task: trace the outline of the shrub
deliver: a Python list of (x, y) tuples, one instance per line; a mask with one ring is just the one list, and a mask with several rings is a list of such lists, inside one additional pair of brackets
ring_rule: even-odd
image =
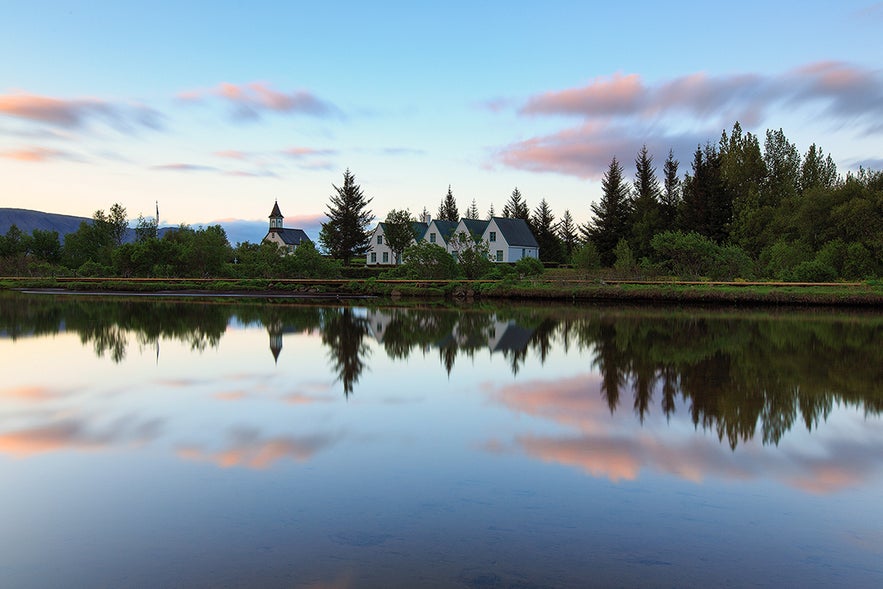
[(536, 258), (524, 257), (515, 262), (514, 268), (518, 275), (522, 277), (533, 276), (540, 276), (544, 271), (544, 267), (542, 262)]
[(572, 256), (574, 265), (578, 268), (587, 271), (597, 270), (601, 264), (599, 254), (595, 245), (591, 242), (587, 242), (574, 252)]
[(458, 277), (460, 273), (460, 269), (452, 256), (443, 248), (431, 243), (422, 241), (405, 249), (403, 256), (404, 264), (389, 271), (386, 275), (390, 277), (417, 279), (452, 279)]
[(837, 274), (834, 268), (819, 261), (814, 259), (814, 260), (802, 262), (795, 267), (791, 273), (791, 279), (798, 282), (830, 282), (836, 280)]

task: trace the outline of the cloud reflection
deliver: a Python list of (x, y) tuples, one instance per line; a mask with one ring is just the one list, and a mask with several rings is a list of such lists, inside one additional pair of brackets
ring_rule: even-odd
[(0, 453), (6, 454), (19, 458), (45, 453), (63, 450), (104, 450), (119, 445), (140, 445), (154, 440), (162, 430), (163, 420), (155, 419), (140, 421), (130, 417), (124, 417), (116, 420), (106, 427), (94, 426), (88, 420), (69, 418), (45, 425), (30, 427), (0, 434)]
[(281, 460), (287, 459), (299, 463), (307, 462), (318, 452), (329, 447), (338, 441), (338, 437), (322, 434), (299, 436), (276, 436), (270, 437), (262, 436), (260, 432), (254, 429), (239, 429), (231, 433), (231, 441), (225, 449), (215, 452), (203, 449), (195, 445), (178, 447), (177, 455), (183, 459), (201, 462), (208, 462), (223, 468), (240, 467), (261, 470), (269, 467)]
[(652, 423), (642, 426), (630, 418), (620, 419), (609, 414), (609, 407), (602, 397), (600, 377), (589, 374), (554, 380), (533, 380), (496, 388), (485, 386), (490, 398), (513, 411), (544, 419), (564, 428), (559, 435), (516, 435), (509, 443), (499, 440), (488, 442), (483, 449), (490, 452), (518, 451), (541, 461), (575, 468), (593, 477), (603, 477), (615, 482), (638, 480), (642, 470), (656, 471), (697, 483), (710, 479), (735, 480), (771, 479), (811, 494), (830, 494), (861, 486), (869, 482), (883, 470), (883, 456), (879, 451), (880, 436), (865, 422), (850, 430), (850, 437), (833, 439), (819, 438), (824, 446), (820, 452), (808, 457), (795, 448), (765, 447), (751, 441), (732, 451), (715, 437), (704, 433), (686, 430), (679, 435), (677, 424), (666, 424), (664, 434), (656, 434)]

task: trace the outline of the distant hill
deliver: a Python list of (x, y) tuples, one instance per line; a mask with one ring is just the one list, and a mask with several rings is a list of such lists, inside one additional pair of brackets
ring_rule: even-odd
[(62, 236), (76, 231), (83, 221), (91, 223), (91, 218), (43, 212), (24, 209), (10, 208), (0, 208), (0, 234), (6, 234), (12, 225), (16, 225), (24, 234), (31, 234), (34, 229), (38, 229), (46, 231), (56, 231)]
[[(35, 229), (57, 231), (63, 242), (65, 235), (77, 231), (81, 222), (91, 223), (92, 219), (88, 217), (82, 217), (14, 208), (0, 208), (0, 235), (4, 235), (14, 223), (24, 234), (30, 234)], [(234, 247), (238, 242), (248, 241), (255, 244), (262, 240), (267, 231), (267, 221), (230, 220), (214, 222), (208, 224), (219, 224), (225, 229), (229, 241)], [(312, 240), (317, 240), (320, 228), (320, 223), (303, 227)], [(124, 239), (127, 243), (135, 240), (134, 229), (129, 229)], [(160, 237), (175, 227), (159, 227)], [(202, 225), (191, 225), (196, 228)]]

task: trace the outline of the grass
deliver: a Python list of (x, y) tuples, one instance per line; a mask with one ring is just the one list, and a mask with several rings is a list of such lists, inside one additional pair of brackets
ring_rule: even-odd
[(179, 292), (265, 294), (300, 294), (304, 296), (326, 297), (339, 295), (427, 299), (447, 298), (460, 300), (485, 299), (584, 301), (607, 301), (746, 305), (759, 304), (794, 305), (831, 305), (883, 307), (883, 281), (843, 283), (811, 283), (678, 281), (669, 278), (661, 281), (627, 280), (580, 277), (573, 272), (549, 271), (542, 276), (530, 279), (508, 278), (500, 281), (382, 280), (376, 279), (318, 280), (274, 279), (136, 279), (114, 278), (93, 279), (71, 278), (0, 278), (0, 289), (62, 289), (74, 291), (107, 292)]

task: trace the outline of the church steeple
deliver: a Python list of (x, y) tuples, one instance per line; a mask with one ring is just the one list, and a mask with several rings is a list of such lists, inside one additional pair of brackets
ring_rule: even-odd
[(284, 218), (280, 210), (278, 205), (278, 201), (276, 201), (272, 210), (269, 216), (269, 231), (273, 232), (281, 230), (283, 227), (283, 220)]

